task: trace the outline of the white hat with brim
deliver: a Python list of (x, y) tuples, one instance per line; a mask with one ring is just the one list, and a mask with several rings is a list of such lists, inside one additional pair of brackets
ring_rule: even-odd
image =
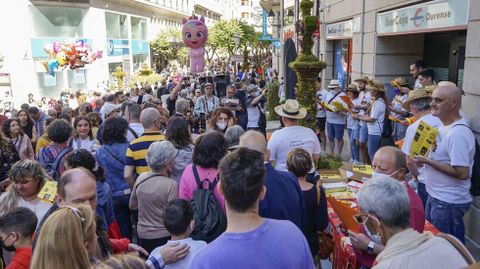
[(332, 79), (329, 84), (328, 87), (330, 89), (340, 87), (339, 82), (338, 80), (334, 79)]
[(102, 109), (103, 107), (104, 116), (106, 117), (112, 113), (114, 111), (120, 109), (122, 105), (120, 104), (114, 104), (106, 102), (103, 106)]
[(279, 116), (287, 118), (296, 119), (302, 119), (306, 116), (307, 112), (306, 109), (302, 108), (296, 100), (291, 99), (287, 99), (284, 104), (275, 107), (275, 111)]

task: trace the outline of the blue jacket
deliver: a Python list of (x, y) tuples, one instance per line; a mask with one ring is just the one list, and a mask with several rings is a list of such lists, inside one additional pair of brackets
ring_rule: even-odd
[(265, 197), (260, 203), (260, 207), (259, 214), (263, 217), (281, 220), (289, 220), (294, 223), (297, 227), (303, 231), (306, 229), (306, 211), (305, 204), (301, 188), (295, 175), (289, 172), (275, 170), (268, 162), (265, 166), (266, 171), (264, 180), (264, 184), (267, 190)]
[(129, 143), (115, 143), (111, 145), (105, 145), (96, 150), (96, 159), (101, 167), (104, 169), (107, 181), (110, 186), (112, 193), (112, 197), (115, 197), (124, 195), (123, 191), (128, 190), (129, 186), (124, 179), (124, 166), (126, 153)]
[(113, 204), (112, 199), (112, 193), (110, 187), (107, 182), (98, 181), (96, 182), (97, 196), (97, 201), (96, 214), (102, 221), (102, 229), (108, 231), (108, 226), (115, 220)]

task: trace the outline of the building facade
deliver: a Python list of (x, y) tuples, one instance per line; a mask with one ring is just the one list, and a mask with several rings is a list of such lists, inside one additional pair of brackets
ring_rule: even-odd
[[(480, 76), (476, 75), (480, 67), (480, 0), (436, 0), (432, 1), (401, 0), (322, 0), (319, 7), (321, 24), (321, 37), (318, 56), (328, 64), (322, 75), (326, 84), (333, 78), (340, 79), (344, 85), (362, 75), (381, 80), (388, 86), (389, 81), (400, 76), (409, 77), (409, 67), (415, 60), (424, 59), (428, 68), (435, 70), (435, 78), (437, 82), (446, 80), (454, 82), (465, 91), (462, 107), (468, 117), (477, 136), (480, 134), (480, 117), (477, 110), (480, 105)], [(466, 219), (468, 243), (478, 247), (480, 242), (480, 231), (477, 226), (480, 221), (480, 198), (477, 196)]]
[[(2, 39), (9, 42), (0, 42), (0, 52), (4, 57), (4, 64), (0, 72), (0, 90), (12, 92), (15, 108), (27, 101), (27, 94), (31, 93), (38, 99), (43, 96), (58, 98), (61, 91), (69, 89), (74, 90), (95, 90), (104, 80), (114, 81), (112, 74), (119, 65), (126, 74), (127, 79), (145, 63), (150, 66), (151, 58), (149, 42), (155, 38), (161, 30), (171, 27), (182, 27), (182, 18), (190, 16), (193, 11), (193, 0), (99, 0), (53, 1), (20, 0), (11, 1), (0, 10), (0, 23), (5, 26), (2, 31)], [(80, 40), (88, 43), (94, 51), (102, 51), (102, 58), (82, 68), (58, 70), (53, 76), (48, 74), (42, 62), (49, 60), (49, 56), (43, 47), (54, 42), (73, 42)], [(20, 17), (22, 22), (17, 22)]]

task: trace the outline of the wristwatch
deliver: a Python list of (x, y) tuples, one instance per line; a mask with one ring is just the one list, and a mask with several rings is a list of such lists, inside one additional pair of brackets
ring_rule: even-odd
[(374, 249), (374, 244), (376, 244), (372, 241), (370, 241), (367, 247), (367, 252), (370, 254), (375, 254), (373, 253)]

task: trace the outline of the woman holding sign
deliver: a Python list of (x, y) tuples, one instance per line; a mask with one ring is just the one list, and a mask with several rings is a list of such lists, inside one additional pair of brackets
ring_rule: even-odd
[(0, 216), (2, 216), (13, 209), (19, 207), (24, 207), (28, 208), (34, 212), (38, 219), (42, 219), (45, 214), (52, 205), (44, 201), (37, 197), (38, 194), (46, 182), (52, 180), (38, 162), (31, 160), (21, 160), (13, 165), (9, 173), (9, 177), (13, 182), (9, 187), (6, 192), (0, 196)]

